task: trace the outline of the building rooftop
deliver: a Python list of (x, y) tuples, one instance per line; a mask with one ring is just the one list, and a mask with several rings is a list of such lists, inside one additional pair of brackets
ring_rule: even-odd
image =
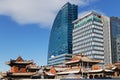
[(108, 72), (114, 72), (112, 70), (106, 69), (99, 69), (97, 70), (90, 70), (88, 71), (89, 73), (92, 72), (90, 73), (95, 72), (103, 72), (101, 71)]
[(72, 22), (75, 23), (76, 23), (86, 17), (92, 14), (98, 15), (99, 16), (103, 14), (100, 14), (94, 11), (89, 11), (84, 13), (80, 16), (78, 16), (80, 17)]
[(34, 62), (31, 60), (24, 60), (20, 55), (16, 60), (12, 60), (12, 58), (10, 61), (6, 62), (7, 65), (16, 64), (30, 64)]
[(79, 62), (84, 62), (95, 63), (99, 63), (101, 61), (99, 60), (95, 60), (91, 59), (84, 55), (79, 54), (75, 54), (71, 60), (64, 63), (67, 64)]
[(37, 74), (36, 72), (28, 72), (26, 73), (9, 73), (9, 75), (14, 76), (31, 76)]
[(56, 73), (59, 74), (66, 74), (75, 73), (79, 73), (80, 72), (80, 68), (75, 68), (71, 69), (68, 69), (64, 71)]

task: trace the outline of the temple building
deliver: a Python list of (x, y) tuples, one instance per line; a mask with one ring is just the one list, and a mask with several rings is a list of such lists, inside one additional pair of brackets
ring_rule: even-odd
[(25, 60), (20, 56), (15, 60), (11, 60), (5, 63), (10, 66), (10, 71), (7, 72), (5, 77), (7, 78), (16, 79), (23, 79), (28, 78), (28, 79), (32, 78), (33, 75), (37, 74), (38, 70), (39, 72), (40, 67), (39, 66), (35, 66), (37, 65), (31, 60)]
[(63, 79), (67, 78), (66, 79), (70, 78), (74, 79), (72, 78), (76, 79), (74, 78), (82, 78), (95, 79), (99, 79), (114, 78), (120, 78), (120, 63), (110, 64), (102, 66), (99, 65), (100, 60), (99, 62), (99, 60), (90, 59), (88, 56), (80, 54), (74, 54), (71, 60), (69, 61), (67, 61), (63, 63), (65, 65), (63, 66), (52, 66), (49, 71), (43, 71), (48, 74), (48, 73), (50, 74), (46, 76), (48, 76), (52, 75), (56, 78), (54, 79)]
[(65, 65), (61, 66), (41, 66), (43, 67), (36, 66), (36, 64), (31, 60), (25, 60), (21, 58), (23, 57), (19, 56), (16, 60), (11, 60), (5, 63), (11, 67), (10, 69), (11, 70), (7, 72), (5, 76), (5, 74), (2, 74), (0, 75), (4, 77), (2, 78), (13, 79), (11, 80), (17, 79), (15, 80), (24, 79), (66, 79), (70, 78), (74, 79), (78, 78), (81, 79), (79, 78), (86, 79), (84, 78), (93, 79), (98, 79), (115, 78), (120, 78), (120, 63), (110, 64), (102, 66), (99, 65), (99, 62), (101, 61), (97, 60), (91, 59), (87, 56), (82, 54), (75, 54), (71, 57), (73, 58), (69, 61), (67, 61), (63, 63)]
[(82, 77), (86, 78), (85, 77), (87, 78), (87, 74), (90, 69), (91, 71), (91, 67), (94, 65), (98, 64), (100, 61), (98, 60), (93, 60), (84, 55), (80, 54), (74, 54), (71, 60), (64, 63), (66, 66), (67, 67), (69, 68), (61, 72), (56, 73), (58, 74), (56, 75), (60, 78), (62, 74), (62, 77), (66, 78), (70, 77), (68, 76), (72, 74), (73, 76), (74, 74), (74, 78), (84, 78)]
[(87, 77), (88, 71), (92, 69), (90, 68), (94, 66), (92, 65), (95, 65), (99, 63), (100, 61), (99, 60), (95, 60), (91, 59), (84, 55), (80, 54), (74, 54), (71, 60), (69, 61), (67, 61), (63, 63), (65, 65), (63, 66), (52, 66), (49, 72), (53, 74), (54, 74), (56, 79), (69, 78), (80, 78)]

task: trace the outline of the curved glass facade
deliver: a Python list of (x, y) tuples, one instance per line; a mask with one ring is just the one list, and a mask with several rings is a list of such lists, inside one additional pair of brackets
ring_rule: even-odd
[[(66, 60), (66, 57), (64, 56), (58, 57), (56, 60), (58, 59), (58, 61), (52, 61), (55, 57), (66, 54), (72, 54), (72, 34), (73, 26), (72, 21), (76, 19), (77, 19), (77, 6), (75, 5), (69, 4), (71, 3), (66, 3), (61, 9), (58, 13), (54, 21), (51, 32), (50, 37), (49, 43), (48, 56), (48, 65), (56, 65), (61, 63), (65, 61), (63, 60)], [(58, 62), (61, 61), (60, 63)]]

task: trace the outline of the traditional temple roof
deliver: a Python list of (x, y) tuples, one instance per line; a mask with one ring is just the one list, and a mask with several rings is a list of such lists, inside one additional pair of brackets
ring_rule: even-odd
[(27, 69), (38, 69), (39, 71), (40, 67), (38, 66), (31, 66)]
[(112, 64), (108, 64), (104, 66), (106, 67), (104, 68), (112, 70), (116, 69), (120, 69), (120, 62), (117, 63)]
[(80, 72), (80, 68), (72, 68), (74, 69), (69, 69), (61, 72), (55, 73), (59, 75), (62, 74), (66, 74), (75, 73), (79, 73)]
[(17, 60), (16, 58), (16, 61), (21, 62), (23, 62), (24, 61), (22, 57), (21, 56), (18, 56)]
[(58, 66), (54, 66), (55, 70), (58, 72), (63, 71), (70, 68), (67, 67), (64, 67), (60, 66), (62, 67)]
[(80, 75), (76, 75), (73, 73), (71, 73), (66, 76), (63, 77), (66, 79), (82, 79), (84, 78)]
[(114, 64), (119, 70), (120, 68), (120, 62), (116, 63)]
[(118, 68), (115, 66), (111, 69), (114, 70)]
[(27, 61), (21, 62), (17, 62), (13, 60), (6, 62), (7, 65), (16, 64), (30, 64), (34, 62), (32, 61)]
[(91, 59), (84, 55), (75, 54), (71, 60), (66, 62), (65, 63), (65, 64), (69, 64), (79, 62), (81, 62), (79, 61), (84, 62), (95, 63), (99, 63), (101, 61), (99, 60), (95, 60)]
[(54, 76), (56, 75), (49, 72), (45, 72), (45, 75)]
[(5, 63), (9, 65), (14, 64), (30, 64), (34, 62), (31, 60), (22, 60), (24, 59), (20, 56), (15, 60), (11, 60)]
[(113, 65), (120, 65), (120, 62), (118, 62)]
[(10, 73), (7, 75), (16, 76), (31, 76), (37, 74), (36, 72), (27, 72), (25, 73)]
[(96, 70), (91, 70), (87, 71), (90, 73), (97, 72), (114, 72), (112, 70), (106, 69), (100, 69)]
[(35, 65), (36, 64), (31, 64), (26, 67), (29, 69), (38, 69), (39, 71), (40, 67)]

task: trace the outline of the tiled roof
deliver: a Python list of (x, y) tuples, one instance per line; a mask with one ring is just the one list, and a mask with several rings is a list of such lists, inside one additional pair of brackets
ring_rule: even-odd
[(31, 60), (25, 60), (20, 56), (15, 60), (12, 59), (9, 61), (5, 63), (9, 65), (12, 64), (29, 64), (34, 62)]
[(56, 73), (59, 75), (60, 74), (64, 74), (75, 73), (79, 73), (80, 72), (80, 68), (76, 68), (74, 69), (70, 69), (60, 72)]
[(112, 70), (104, 69), (100, 69), (98, 70), (90, 70), (87, 72), (103, 72), (101, 71), (110, 72), (114, 72)]
[(69, 68), (61, 68), (63, 67), (59, 68), (55, 67), (55, 70), (58, 71), (63, 71), (67, 69)]
[(56, 75), (49, 72), (45, 72), (45, 74), (50, 76), (54, 76)]
[(87, 57), (88, 56), (78, 55), (74, 55), (72, 59), (69, 61), (65, 62), (65, 64), (67, 64), (79, 62), (82, 61), (80, 62), (85, 62), (98, 63), (101, 61), (99, 60), (93, 60)]
[(38, 69), (39, 71), (40, 67), (38, 66), (35, 65), (37, 64), (31, 64), (27, 65), (27, 68), (30, 69)]
[(9, 61), (5, 63), (8, 64), (8, 65), (13, 63), (16, 64), (27, 64), (34, 63), (32, 61), (28, 61), (18, 62), (15, 61), (11, 62), (13, 61)]
[(24, 61), (22, 57), (20, 56), (15, 60), (18, 61)]
[(9, 74), (8, 72), (9, 75), (16, 76), (28, 76), (35, 75), (37, 73), (35, 72), (28, 72), (30, 73), (26, 72), (28, 73), (15, 73)]
[(31, 66), (27, 68), (31, 69), (40, 69), (40, 67), (38, 66)]

